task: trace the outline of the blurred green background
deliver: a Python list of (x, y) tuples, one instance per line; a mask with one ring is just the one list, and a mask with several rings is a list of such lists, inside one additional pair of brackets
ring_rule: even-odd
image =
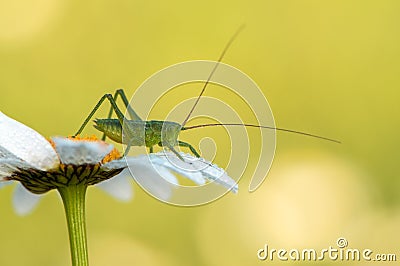
[[(87, 219), (91, 265), (255, 265), (272, 263), (258, 260), (256, 252), (266, 244), (273, 248), (327, 248), (335, 245), (337, 237), (346, 237), (350, 248), (371, 249), (376, 253), (398, 253), (400, 210), (398, 163), (400, 147), (397, 134), (399, 129), (400, 41), (399, 22), (400, 2), (396, 0), (274, 1), (133, 1), (3, 0), (0, 5), (0, 111), (30, 126), (46, 136), (73, 134), (98, 99), (105, 93), (123, 87), (130, 97), (141, 83), (153, 73), (172, 64), (195, 59), (215, 60), (231, 35), (243, 22), (247, 26), (228, 52), (223, 61), (240, 69), (256, 81), (265, 94), (273, 110), (277, 126), (306, 131), (342, 140), (343, 144), (339, 145), (278, 132), (276, 157), (269, 175), (260, 189), (251, 194), (246, 191), (251, 175), (245, 175), (241, 181), (238, 195), (228, 195), (217, 201), (201, 207), (185, 208), (170, 206), (157, 201), (134, 185), (135, 195), (133, 202), (125, 204), (116, 201), (97, 189), (90, 189), (88, 194)], [(11, 206), (12, 187), (6, 187), (0, 193), (0, 225), (2, 229), (0, 241), (0, 265), (70, 265), (69, 250), (63, 210), (55, 192), (49, 192), (33, 214), (22, 218), (15, 215)], [(210, 130), (196, 132), (212, 138), (214, 133)], [(187, 93), (191, 98), (199, 92), (198, 87)], [(318, 265), (332, 265), (338, 263), (326, 260)], [(96, 116), (105, 116), (107, 108)], [(165, 113), (172, 106), (164, 105)], [(308, 264), (294, 261), (294, 265)], [(96, 133), (91, 128), (86, 133)], [(280, 262), (286, 266), (292, 262)]]

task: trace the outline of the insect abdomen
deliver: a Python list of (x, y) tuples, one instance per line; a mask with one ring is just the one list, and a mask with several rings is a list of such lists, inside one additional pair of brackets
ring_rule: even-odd
[(107, 137), (119, 143), (122, 143), (122, 128), (118, 120), (116, 119), (97, 119), (96, 118), (94, 127), (105, 134)]
[(151, 147), (160, 143), (168, 144), (170, 146), (174, 146), (176, 145), (181, 126), (175, 122), (165, 121), (149, 121), (127, 120), (124, 121), (124, 134), (122, 134), (122, 128), (118, 119), (96, 119), (94, 127), (100, 131), (105, 133), (107, 137), (117, 142), (133, 146), (144, 146)]

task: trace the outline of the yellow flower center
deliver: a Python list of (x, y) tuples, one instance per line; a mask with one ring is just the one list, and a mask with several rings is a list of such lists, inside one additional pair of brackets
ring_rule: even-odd
[[(78, 136), (72, 137), (73, 136), (66, 137), (69, 139), (75, 141), (80, 141), (95, 142), (99, 142), (108, 145), (106, 142), (100, 140), (94, 135), (90, 136), (82, 137)], [(118, 159), (122, 157), (119, 151), (115, 148), (113, 148), (113, 150), (105, 156), (101, 162), (102, 164)], [(55, 143), (50, 139), (48, 139), (48, 140), (55, 150)]]
[(113, 149), (110, 153), (105, 156), (101, 162), (103, 164), (117, 159), (121, 158), (121, 155), (119, 151), (115, 148), (113, 148)]

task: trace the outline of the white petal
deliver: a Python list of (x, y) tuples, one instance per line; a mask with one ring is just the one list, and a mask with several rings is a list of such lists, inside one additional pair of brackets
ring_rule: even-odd
[(132, 176), (139, 185), (150, 194), (164, 201), (170, 198), (173, 190), (178, 182), (175, 176), (171, 174), (169, 170), (163, 166), (151, 164), (147, 155), (142, 155), (134, 158), (130, 157), (126, 159), (128, 159), (129, 170)]
[(17, 169), (12, 165), (19, 163), (17, 162), (21, 161), (15, 158), (11, 158), (13, 159), (0, 159), (0, 182), (2, 179), (3, 181), (5, 177), (10, 177)]
[(149, 155), (150, 160), (153, 164), (163, 166), (173, 171), (186, 177), (194, 182), (199, 185), (202, 185), (206, 183), (206, 181), (201, 172), (197, 169), (193, 167), (192, 162), (188, 160), (184, 161), (178, 158), (175, 154), (167, 152), (161, 152), (155, 153)]
[(0, 146), (0, 158), (10, 158), (22, 160), (23, 159), (21, 159), (14, 154), (9, 151), (4, 147)]
[(12, 119), (0, 112), (0, 147), (2, 147), (19, 158), (40, 170), (47, 170), (55, 167), (59, 163), (58, 156), (49, 142), (36, 131), (13, 119)]
[(0, 188), (10, 185), (14, 183), (14, 181), (4, 181), (0, 182)]
[(170, 172), (169, 169), (162, 166), (158, 166), (158, 171), (163, 174), (161, 174), (164, 180), (165, 180), (173, 185), (179, 185), (179, 182), (175, 175)]
[(115, 169), (119, 169), (128, 167), (127, 166), (127, 162), (125, 158), (121, 158), (119, 159), (113, 160), (104, 164), (102, 167), (104, 169), (110, 170)]
[[(9, 156), (12, 158), (0, 158), (0, 181), (7, 177), (11, 176), (14, 172), (18, 171), (18, 169), (27, 169), (33, 167), (28, 164), (20, 159), (13, 156)], [(1, 146), (0, 149), (1, 151)]]
[(215, 182), (228, 188), (233, 192), (236, 193), (238, 192), (238, 186), (235, 180), (229, 177), (227, 173), (223, 169), (212, 163), (202, 158), (198, 158), (193, 156), (189, 154), (181, 153), (180, 154), (184, 160), (179, 159), (175, 154), (168, 152), (160, 152), (153, 155), (168, 162), (164, 164), (169, 164), (171, 169), (187, 177), (196, 173), (201, 175), (201, 177)]
[[(153, 167), (150, 165), (145, 162), (149, 160), (147, 156), (143, 155), (138, 157), (134, 158), (133, 157), (123, 158), (111, 161), (103, 165), (102, 168), (109, 169), (117, 169), (124, 168), (128, 167), (128, 162), (130, 162), (130, 165), (135, 165), (133, 164), (138, 163), (146, 166)], [(161, 173), (162, 173), (162, 177), (167, 181), (173, 184), (178, 184), (178, 182), (177, 178), (163, 167)], [(124, 171), (125, 173), (128, 171)], [(159, 164), (156, 165), (160, 166)], [(157, 169), (160, 170), (161, 168)]]
[[(157, 173), (152, 173), (147, 169), (140, 172), (141, 177), (140, 185), (149, 193), (159, 199), (165, 201), (169, 199), (172, 195), (173, 190), (176, 186), (177, 180), (169, 171), (166, 167), (158, 166)], [(168, 181), (172, 179), (175, 179), (173, 184)], [(160, 175), (156, 174), (159, 173)]]
[(32, 212), (37, 205), (40, 199), (41, 199), (41, 195), (37, 195), (30, 192), (23, 187), (21, 183), (18, 182), (18, 183), (14, 192), (13, 199), (13, 204), (15, 212), (19, 215), (26, 215)]
[(228, 175), (224, 169), (220, 168), (216, 165), (206, 161), (206, 160), (202, 161), (200, 160), (196, 162), (196, 166), (197, 165), (201, 166), (207, 163), (208, 167), (202, 169), (201, 171), (205, 177), (206, 177), (210, 180), (212, 180), (232, 190), (232, 192), (237, 193), (238, 191), (238, 185), (235, 180), (234, 180), (230, 177)]
[(164, 180), (175, 185), (179, 184), (179, 183), (176, 177), (170, 172), (168, 167), (166, 167), (161, 163), (155, 163), (151, 160), (151, 156), (147, 155), (139, 155), (141, 156), (133, 157), (127, 157), (126, 159), (127, 165), (128, 163), (129, 168), (135, 167), (148, 168), (148, 173), (154, 174), (158, 176)]
[(74, 140), (66, 138), (58, 137), (53, 137), (52, 140), (54, 141), (56, 149), (62, 163), (67, 164), (79, 165), (84, 164), (95, 164), (100, 162), (106, 155), (112, 151), (113, 146), (108, 144), (104, 142), (96, 141), (86, 141)]
[(133, 192), (132, 187), (130, 181), (127, 177), (130, 175), (129, 172), (122, 171), (121, 173), (117, 175), (112, 178), (102, 182), (96, 185), (97, 186), (113, 197), (119, 200), (123, 201), (127, 201), (131, 200), (133, 196)]

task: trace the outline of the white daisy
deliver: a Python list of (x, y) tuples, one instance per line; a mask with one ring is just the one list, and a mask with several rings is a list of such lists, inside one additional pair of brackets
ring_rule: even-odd
[(122, 158), (113, 146), (104, 142), (92, 138), (74, 139), (62, 137), (54, 137), (48, 140), (32, 129), (19, 122), (12, 119), (0, 112), (0, 187), (13, 181), (20, 181), (15, 191), (13, 200), (14, 208), (18, 214), (27, 214), (35, 207), (40, 198), (40, 195), (50, 190), (77, 184), (96, 185), (113, 196), (121, 200), (129, 200), (132, 196), (131, 186), (126, 177), (130, 175), (129, 171), (124, 169), (128, 166), (137, 170), (139, 174), (146, 177), (144, 186), (155, 196), (163, 200), (169, 199), (173, 190), (178, 184), (176, 177), (170, 172), (172, 171), (185, 177), (200, 185), (210, 181), (214, 181), (236, 192), (238, 188), (236, 182), (228, 176), (224, 170), (202, 159), (195, 158), (187, 154), (181, 154), (185, 161), (181, 161), (174, 155), (162, 152), (153, 154), (134, 157)]

